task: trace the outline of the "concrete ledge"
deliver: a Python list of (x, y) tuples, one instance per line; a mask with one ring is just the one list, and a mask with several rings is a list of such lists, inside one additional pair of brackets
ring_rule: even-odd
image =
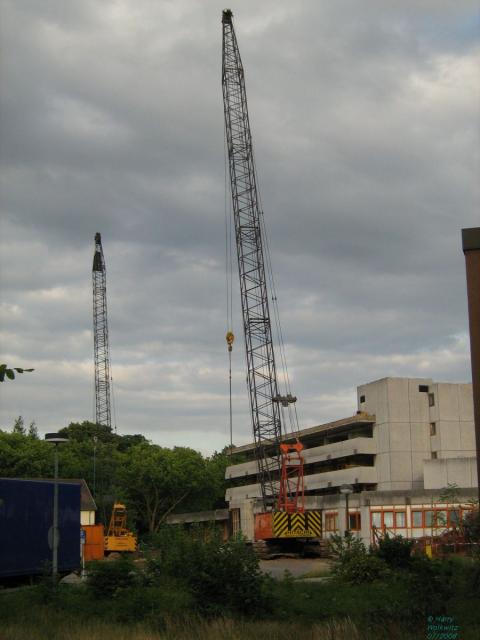
[(218, 521), (227, 521), (229, 518), (229, 513), (228, 509), (220, 509), (218, 510), (204, 511), (169, 515), (166, 519), (166, 524), (183, 524)]

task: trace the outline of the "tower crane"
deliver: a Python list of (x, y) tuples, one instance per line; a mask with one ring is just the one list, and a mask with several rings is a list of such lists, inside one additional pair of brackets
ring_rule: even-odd
[(321, 537), (321, 519), (319, 511), (304, 511), (303, 445), (298, 439), (293, 445), (282, 442), (282, 407), (288, 407), (297, 400), (290, 392), (282, 396), (279, 392), (273, 342), (265, 257), (267, 251), (264, 222), (259, 197), (247, 103), (244, 72), (232, 19), (232, 11), (227, 9), (222, 12), (223, 45), (222, 66), (222, 81), (225, 127), (238, 265), (247, 369), (247, 381), (258, 471), (257, 479), (261, 489), (262, 512), (255, 515), (255, 541), (284, 538), (304, 538)]

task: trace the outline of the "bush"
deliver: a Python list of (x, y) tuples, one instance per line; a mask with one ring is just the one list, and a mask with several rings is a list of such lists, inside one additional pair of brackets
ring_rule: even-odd
[(461, 526), (466, 542), (473, 543), (480, 543), (480, 512), (478, 508), (468, 513), (464, 518)]
[(407, 568), (411, 565), (412, 559), (412, 549), (415, 542), (398, 535), (392, 537), (387, 534), (379, 540), (378, 547), (371, 552), (382, 560), (390, 567), (394, 569), (399, 568)]
[(454, 565), (450, 561), (440, 560), (431, 560), (425, 556), (419, 556), (412, 559), (407, 576), (408, 590), (413, 596), (413, 600), (410, 615), (422, 617), (426, 615), (436, 615), (445, 614), (447, 603), (454, 593), (453, 584)]
[(338, 562), (333, 570), (334, 574), (342, 581), (354, 584), (359, 584), (371, 582), (385, 577), (388, 573), (387, 566), (385, 562), (374, 554), (369, 552), (362, 540), (349, 534), (343, 538), (340, 536), (332, 536), (330, 542), (330, 546), (333, 556), (337, 558)]
[(209, 540), (203, 541), (196, 539), (184, 531), (169, 526), (158, 534), (154, 542), (158, 552), (157, 557), (151, 557), (147, 564), (147, 580), (151, 585), (161, 584), (166, 577), (175, 578), (183, 583), (193, 595), (198, 612), (203, 614), (246, 613), (261, 613), (269, 608), (268, 587), (269, 583), (260, 572), (257, 558), (251, 548), (241, 539), (223, 542), (217, 534), (213, 531)]
[(87, 587), (95, 597), (106, 598), (116, 595), (119, 590), (125, 589), (133, 586), (139, 583), (140, 577), (132, 561), (129, 557), (122, 556), (120, 559), (112, 561), (96, 561), (88, 564), (88, 576)]

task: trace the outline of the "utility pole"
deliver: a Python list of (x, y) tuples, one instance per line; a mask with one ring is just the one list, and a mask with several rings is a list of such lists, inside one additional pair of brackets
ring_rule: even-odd
[(62, 443), (68, 442), (68, 439), (57, 433), (47, 433), (44, 440), (54, 445), (54, 486), (53, 509), (52, 543), (52, 576), (57, 579), (58, 573), (58, 557), (59, 535), (59, 513), (58, 478), (58, 445)]

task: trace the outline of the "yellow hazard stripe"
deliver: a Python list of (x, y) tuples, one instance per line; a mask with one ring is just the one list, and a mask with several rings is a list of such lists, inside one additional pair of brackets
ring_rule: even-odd
[(280, 537), (285, 534), (288, 529), (289, 525), (289, 517), (288, 519), (289, 514), (285, 512), (273, 512), (273, 532), (275, 537)]
[(273, 533), (274, 537), (321, 537), (322, 533), (321, 518), (321, 513), (318, 511), (308, 511), (299, 513), (273, 512)]

